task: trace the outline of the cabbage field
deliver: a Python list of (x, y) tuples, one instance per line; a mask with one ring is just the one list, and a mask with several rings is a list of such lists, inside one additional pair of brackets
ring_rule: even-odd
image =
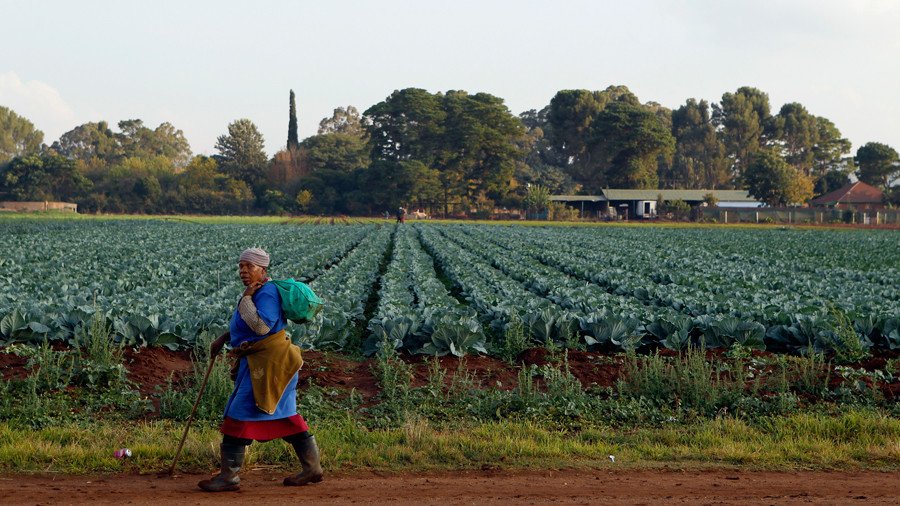
[(508, 329), (517, 327), (534, 343), (616, 351), (735, 346), (791, 353), (813, 350), (839, 353), (846, 348), (900, 348), (900, 235), (892, 231), (617, 227), (535, 227), (465, 224), (203, 224), (146, 220), (72, 221), (0, 220), (0, 345), (48, 340), (72, 342), (93, 317), (104, 319), (121, 342), (136, 346), (159, 345), (173, 349), (190, 346), (203, 334), (222, 332), (242, 290), (236, 271), (237, 256), (244, 247), (259, 246), (271, 252), (273, 277), (305, 279), (327, 303), (314, 322), (290, 326), (289, 333), (306, 348), (373, 354), (383, 347), (430, 355), (498, 354)]

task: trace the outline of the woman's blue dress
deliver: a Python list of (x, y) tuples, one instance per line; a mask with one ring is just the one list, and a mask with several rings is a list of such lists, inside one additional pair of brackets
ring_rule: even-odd
[[(229, 399), (224, 412), (225, 417), (240, 421), (265, 421), (286, 418), (297, 414), (296, 401), (296, 388), (299, 377), (296, 373), (288, 385), (273, 414), (269, 415), (257, 408), (253, 394), (246, 357), (240, 359), (234, 390)], [(259, 341), (286, 328), (286, 319), (281, 306), (281, 298), (275, 285), (270, 282), (262, 286), (252, 297), (260, 317), (271, 329), (269, 333), (261, 336), (252, 331), (243, 320), (236, 309), (230, 323), (230, 343), (232, 347), (239, 347), (242, 343)]]

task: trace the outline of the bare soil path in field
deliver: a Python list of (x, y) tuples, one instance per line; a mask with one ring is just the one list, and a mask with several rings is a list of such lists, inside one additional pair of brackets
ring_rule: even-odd
[(196, 489), (196, 482), (207, 476), (188, 475), (160, 478), (154, 475), (117, 475), (97, 477), (58, 475), (0, 475), (0, 504), (218, 504), (222, 503), (277, 504), (297, 503), (322, 505), (351, 504), (430, 505), (484, 505), (513, 504), (517, 505), (570, 504), (586, 505), (629, 504), (900, 504), (900, 473), (874, 472), (770, 472), (634, 470), (610, 471), (465, 471), (454, 473), (384, 475), (368, 472), (327, 476), (321, 484), (290, 489), (281, 485), (282, 476), (266, 469), (243, 473), (242, 489), (237, 492), (209, 494)]

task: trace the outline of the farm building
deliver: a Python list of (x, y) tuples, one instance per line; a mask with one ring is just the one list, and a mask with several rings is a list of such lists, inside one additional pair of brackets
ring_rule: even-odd
[(607, 199), (601, 195), (555, 195), (550, 197), (552, 202), (560, 202), (570, 207), (578, 209), (581, 217), (597, 217), (602, 216), (608, 205)]
[(816, 198), (810, 201), (813, 206), (840, 209), (870, 210), (881, 209), (885, 207), (883, 200), (883, 192), (879, 189), (860, 181), (845, 185), (839, 189)]
[(743, 190), (669, 189), (650, 189), (646, 190), (628, 189), (603, 189), (600, 195), (563, 195), (551, 196), (551, 201), (564, 203), (568, 206), (579, 209), (582, 217), (594, 217), (617, 216), (625, 218), (651, 218), (657, 215), (657, 202), (661, 195), (663, 201), (681, 200), (694, 207), (702, 205), (706, 195), (711, 194), (718, 200), (717, 206), (728, 208), (759, 208), (762, 204)]

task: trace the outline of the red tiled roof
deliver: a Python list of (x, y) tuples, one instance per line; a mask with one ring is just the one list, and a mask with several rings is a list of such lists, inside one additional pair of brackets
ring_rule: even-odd
[(883, 198), (883, 192), (877, 188), (860, 181), (848, 184), (837, 190), (828, 193), (810, 201), (813, 205), (848, 204), (881, 203)]

